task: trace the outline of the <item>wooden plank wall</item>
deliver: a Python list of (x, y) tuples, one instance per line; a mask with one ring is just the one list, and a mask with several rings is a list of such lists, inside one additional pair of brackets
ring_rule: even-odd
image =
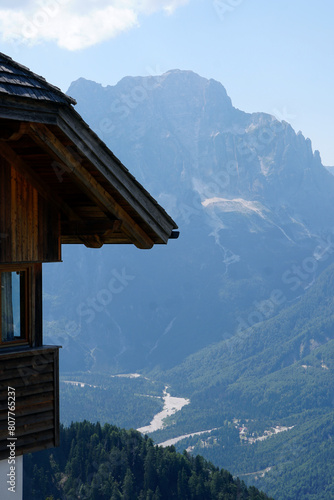
[(30, 272), (29, 288), (28, 295), (30, 295), (28, 302), (28, 306), (30, 309), (29, 320), (30, 324), (28, 328), (30, 335), (30, 341), (31, 347), (41, 347), (43, 344), (43, 323), (42, 310), (43, 312), (42, 303), (42, 264), (34, 264)]
[(37, 451), (59, 445), (59, 386), (58, 382), (59, 372), (59, 347), (47, 346), (38, 349), (34, 349), (23, 352), (14, 352), (0, 355), (0, 460), (7, 459), (9, 455), (8, 442), (8, 386), (15, 389), (16, 397), (15, 421), (16, 455)]
[(60, 244), (60, 214), (54, 210), (46, 200), (40, 196), (36, 189), (31, 186), (26, 179), (4, 160), (0, 157), (0, 263), (47, 262), (61, 261)]

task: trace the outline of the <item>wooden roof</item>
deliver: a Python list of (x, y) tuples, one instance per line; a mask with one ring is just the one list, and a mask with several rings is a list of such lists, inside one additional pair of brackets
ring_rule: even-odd
[(27, 68), (14, 61), (9, 57), (2, 53), (0, 53), (0, 92), (12, 95), (55, 102), (57, 103), (72, 104), (76, 104), (76, 101), (72, 98), (63, 93), (60, 89), (50, 84), (42, 77), (33, 73)]
[(63, 93), (44, 79), (0, 52), (0, 154), (19, 170), (39, 192), (43, 196), (61, 212), (61, 243), (83, 243), (91, 247), (99, 247), (106, 243), (132, 243), (141, 248), (151, 248), (154, 244), (167, 243), (168, 239), (177, 237), (177, 225), (164, 210), (133, 176), (89, 127), (74, 109), (75, 100)]

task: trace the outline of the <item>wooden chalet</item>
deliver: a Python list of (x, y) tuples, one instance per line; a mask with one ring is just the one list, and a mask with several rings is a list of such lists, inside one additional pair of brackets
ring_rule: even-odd
[(149, 249), (156, 244), (166, 244), (169, 238), (178, 237), (176, 224), (88, 126), (74, 109), (75, 101), (42, 78), (0, 52), (0, 309), (1, 313), (0, 334), (0, 460), (8, 459), (8, 387), (15, 389), (15, 423), (16, 455), (56, 446), (59, 441), (59, 380), (58, 365), (59, 347), (43, 345), (42, 318), (42, 263), (61, 261), (61, 244), (82, 244), (96, 249), (105, 244), (133, 244), (142, 249)]

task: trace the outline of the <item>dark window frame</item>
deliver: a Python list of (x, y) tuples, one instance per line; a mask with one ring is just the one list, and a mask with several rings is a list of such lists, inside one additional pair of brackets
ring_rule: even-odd
[(7, 265), (3, 266), (0, 266), (0, 284), (1, 282), (1, 273), (15, 272), (20, 273), (20, 337), (15, 338), (7, 341), (2, 340), (2, 306), (1, 295), (2, 291), (0, 287), (0, 349), (7, 347), (13, 347), (31, 345), (30, 317), (31, 313), (31, 293), (30, 293), (32, 278), (32, 266), (24, 265)]

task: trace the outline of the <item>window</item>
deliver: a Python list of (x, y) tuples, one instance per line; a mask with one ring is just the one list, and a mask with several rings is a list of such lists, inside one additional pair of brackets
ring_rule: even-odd
[(1, 285), (0, 296), (1, 324), (0, 333), (1, 333), (0, 342), (2, 346), (14, 343), (23, 343), (27, 341), (28, 320), (27, 316), (28, 308), (28, 295), (27, 291), (28, 283), (28, 269), (22, 269), (18, 270), (0, 270), (0, 281)]

